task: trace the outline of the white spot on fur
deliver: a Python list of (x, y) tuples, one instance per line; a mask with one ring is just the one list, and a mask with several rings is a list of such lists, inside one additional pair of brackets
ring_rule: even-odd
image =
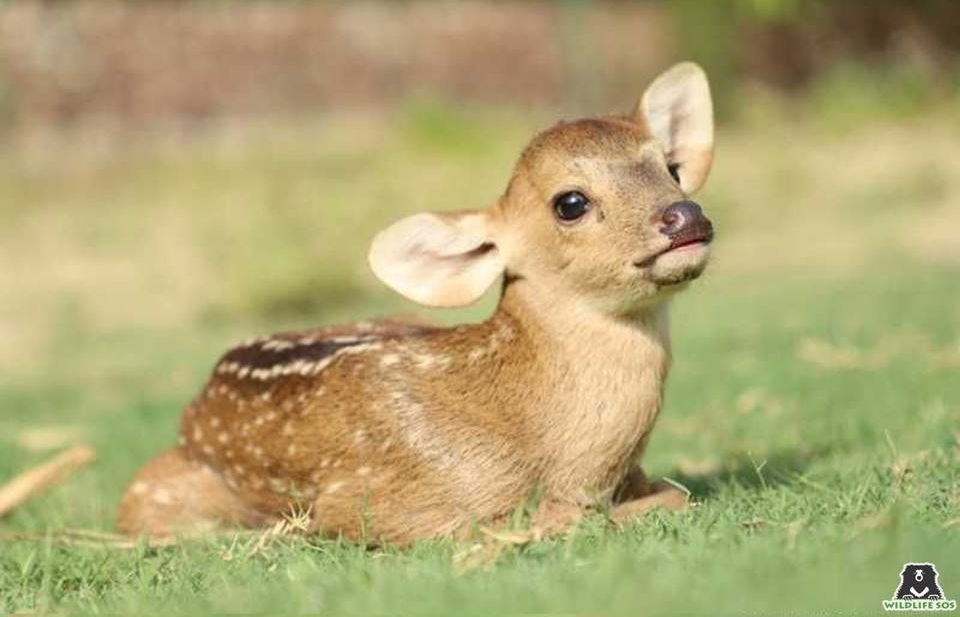
[(370, 351), (374, 351), (382, 349), (383, 345), (381, 342), (371, 342), (373, 343), (361, 344), (344, 348), (338, 351), (335, 355), (352, 354), (365, 353)]
[(148, 483), (141, 481), (136, 481), (131, 487), (131, 492), (136, 495), (142, 495), (148, 492), (150, 487)]
[(224, 444), (228, 443), (230, 439), (229, 434), (226, 432), (220, 432), (218, 436), (218, 439), (219, 443)]
[(394, 353), (385, 354), (385, 355), (381, 357), (380, 364), (383, 367), (389, 367), (399, 363), (401, 359), (399, 355)]
[(292, 342), (280, 339), (272, 339), (265, 342), (261, 347), (262, 350), (267, 351), (281, 351), (293, 348), (295, 346)]
[(276, 478), (269, 478), (268, 483), (270, 487), (273, 492), (281, 494), (285, 494), (289, 493), (290, 489), (290, 483), (282, 479)]
[(209, 423), (211, 427), (216, 428), (221, 424), (221, 419), (217, 416), (213, 416), (212, 418), (211, 416)]
[(323, 360), (315, 364), (313, 370), (313, 374), (319, 374), (323, 370), (331, 363), (334, 358), (330, 357)]
[(368, 336), (356, 336), (347, 335), (343, 336), (337, 336), (330, 339), (333, 343), (340, 344), (356, 344), (371, 340), (372, 337)]
[(235, 362), (225, 362), (220, 364), (217, 370), (218, 374), (228, 374), (235, 373), (239, 369), (240, 365)]
[(173, 501), (173, 495), (168, 489), (160, 488), (153, 492), (151, 496), (152, 501), (160, 505), (170, 505)]
[(431, 354), (425, 354), (419, 353), (414, 355), (415, 364), (418, 368), (426, 370), (433, 368), (436, 363), (436, 359)]
[(358, 476), (365, 476), (369, 475), (372, 470), (369, 466), (363, 466), (359, 468), (358, 468), (356, 472)]

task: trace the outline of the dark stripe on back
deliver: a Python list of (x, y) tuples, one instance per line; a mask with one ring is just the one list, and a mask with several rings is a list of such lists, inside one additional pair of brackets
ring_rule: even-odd
[[(314, 362), (319, 361), (345, 348), (373, 342), (382, 338), (375, 336), (366, 336), (349, 340), (339, 341), (321, 340), (305, 344), (281, 339), (273, 339), (252, 345), (232, 349), (222, 358), (221, 363), (232, 362), (251, 369), (263, 369), (291, 363), (298, 360), (302, 360)], [(268, 345), (272, 341), (292, 344), (292, 347), (281, 349), (264, 349), (264, 345)]]

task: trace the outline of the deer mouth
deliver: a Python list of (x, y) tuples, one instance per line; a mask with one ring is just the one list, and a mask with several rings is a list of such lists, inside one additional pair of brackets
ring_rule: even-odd
[(651, 266), (661, 257), (667, 254), (677, 252), (690, 251), (705, 247), (711, 243), (714, 237), (712, 225), (707, 221), (688, 228), (677, 234), (670, 237), (670, 244), (663, 249), (649, 256), (634, 262), (635, 267), (642, 268)]
[(658, 254), (657, 256), (677, 250), (698, 245), (706, 245), (712, 242), (714, 235), (712, 226), (709, 221), (705, 220), (702, 222), (690, 227), (675, 235), (670, 237), (671, 241), (670, 245)]

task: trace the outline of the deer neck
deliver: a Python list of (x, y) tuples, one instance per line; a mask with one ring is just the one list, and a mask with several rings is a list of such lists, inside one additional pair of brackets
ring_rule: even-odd
[(640, 453), (659, 411), (670, 360), (667, 307), (664, 301), (637, 311), (628, 318), (614, 317), (521, 279), (506, 285), (495, 319), (509, 319), (528, 344), (525, 358), (513, 365), (522, 368), (518, 377), (530, 387), (525, 413), (550, 471), (544, 479), (548, 487), (578, 501), (593, 501), (614, 489), (634, 457)]

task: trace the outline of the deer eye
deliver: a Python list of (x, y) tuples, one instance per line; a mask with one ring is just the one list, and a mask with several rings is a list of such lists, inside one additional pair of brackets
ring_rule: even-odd
[(678, 184), (680, 183), (680, 179), (678, 169), (679, 171), (679, 164), (675, 163), (669, 163), (667, 166), (669, 173)]
[(555, 197), (553, 201), (554, 211), (558, 219), (564, 222), (573, 222), (585, 215), (590, 207), (590, 202), (587, 197), (578, 191), (570, 191), (561, 193)]

